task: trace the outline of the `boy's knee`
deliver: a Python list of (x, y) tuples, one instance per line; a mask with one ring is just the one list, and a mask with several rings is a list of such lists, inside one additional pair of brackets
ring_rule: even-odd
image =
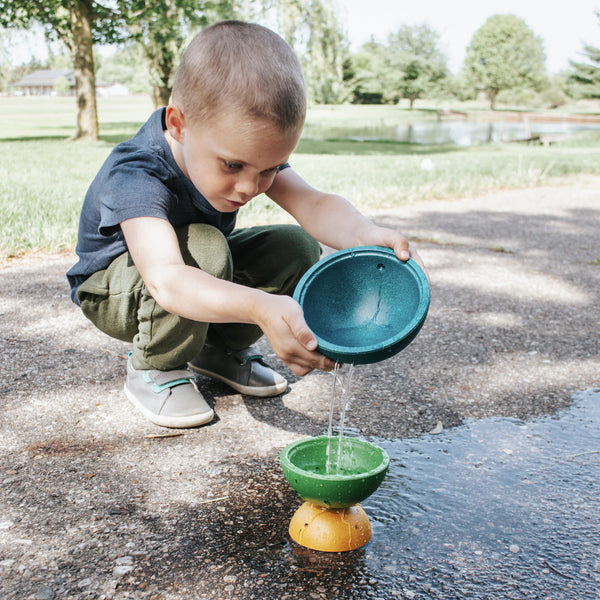
[(232, 258), (227, 239), (215, 226), (199, 223), (195, 223), (175, 229), (178, 239), (183, 259), (186, 265), (194, 266), (216, 277), (231, 280), (233, 271)]
[(280, 244), (280, 248), (285, 248), (288, 255), (287, 257), (288, 261), (296, 263), (299, 269), (307, 269), (319, 260), (321, 255), (321, 248), (318, 242), (307, 233), (300, 227), (296, 225), (287, 225), (279, 228), (278, 233), (284, 243)]

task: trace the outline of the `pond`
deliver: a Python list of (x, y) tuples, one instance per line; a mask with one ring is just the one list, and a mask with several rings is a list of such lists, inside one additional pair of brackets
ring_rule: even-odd
[(600, 124), (586, 122), (580, 123), (569, 121), (545, 122), (508, 121), (482, 122), (474, 122), (462, 120), (447, 120), (435, 121), (417, 121), (410, 124), (394, 126), (377, 126), (352, 128), (344, 127), (328, 127), (310, 123), (306, 125), (303, 135), (305, 139), (328, 139), (370, 141), (391, 141), (415, 144), (469, 146), (488, 143), (509, 142), (537, 139), (541, 143), (552, 143), (563, 139), (577, 132), (586, 131), (600, 131)]

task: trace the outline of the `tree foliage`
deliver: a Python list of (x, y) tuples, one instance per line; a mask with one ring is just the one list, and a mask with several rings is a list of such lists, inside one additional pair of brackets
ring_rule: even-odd
[(200, 28), (212, 22), (232, 16), (232, 4), (229, 0), (214, 1), (182, 0), (164, 0), (158, 3), (141, 0), (133, 0), (126, 6), (125, 1), (121, 0), (121, 6), (125, 9), (127, 26), (132, 40), (140, 44), (145, 60), (152, 89), (152, 96), (155, 107), (164, 106), (169, 102), (175, 72), (184, 49), (191, 36)]
[(529, 88), (538, 89), (546, 83), (545, 64), (546, 59), (542, 41), (527, 25), (524, 20), (514, 15), (506, 14), (490, 16), (481, 28), (476, 31), (467, 50), (465, 61), (465, 68), (474, 86), (485, 91), (490, 101), (490, 108), (494, 108), (497, 95), (500, 91), (517, 88)]
[(108, 56), (99, 58), (97, 62), (97, 70), (98, 78), (102, 81), (125, 86), (131, 93), (140, 94), (145, 94), (149, 93), (152, 87), (148, 73), (148, 69), (144, 68), (140, 68), (140, 65), (145, 66), (145, 58), (143, 50), (140, 44), (131, 42), (127, 42)]
[(273, 0), (269, 3), (263, 3), (268, 21), (268, 11), (274, 12), (278, 27), (282, 35), (299, 56), (303, 68), (310, 100), (319, 104), (333, 104), (341, 102), (347, 98), (343, 80), (343, 64), (349, 53), (347, 40), (338, 20), (332, 0)]
[(222, 19), (237, 19), (260, 22), (268, 25), (275, 22), (283, 36), (297, 52), (303, 65), (310, 99), (318, 103), (334, 103), (343, 100), (342, 63), (346, 44), (334, 14), (331, 0), (211, 0), (164, 0), (160, 3), (151, 3), (144, 0), (131, 0), (129, 8), (128, 27), (132, 39), (142, 46), (152, 85), (155, 106), (161, 106), (168, 102), (172, 87), (173, 78), (181, 55), (190, 38), (202, 27)]
[[(600, 98), (600, 48), (588, 43), (583, 45), (583, 50), (584, 62), (576, 61), (569, 61), (570, 66), (569, 83), (571, 87), (577, 96), (587, 98)], [(596, 16), (600, 25), (600, 11), (597, 11)]]
[(409, 99), (410, 109), (414, 104), (415, 100), (424, 96), (441, 87), (448, 75), (447, 60), (439, 46), (439, 34), (428, 25), (403, 25), (395, 32), (389, 35), (385, 44), (372, 40), (365, 44), (352, 59), (350, 67), (350, 77), (353, 87), (353, 102), (358, 103), (395, 103), (404, 98)]
[(24, 32), (8, 29), (0, 30), (0, 92), (9, 92), (11, 82), (17, 81), (30, 72), (43, 68), (43, 62), (34, 56), (31, 56), (27, 64), (15, 65), (11, 64), (11, 48), (15, 42), (15, 38)]
[(409, 99), (411, 110), (415, 100), (431, 92), (443, 80), (448, 76), (447, 60), (439, 47), (439, 34), (433, 29), (426, 25), (418, 25), (414, 26), (404, 25), (388, 37), (388, 46), (391, 57), (391, 84), (398, 90), (401, 97)]
[(394, 103), (397, 99), (390, 87), (385, 84), (386, 74), (388, 72), (387, 53), (384, 45), (372, 39), (361, 47), (359, 51), (351, 56), (350, 60), (346, 67), (346, 78), (351, 89), (351, 102), (357, 104), (381, 104)]
[(308, 32), (307, 55), (308, 60), (304, 61), (304, 70), (310, 97), (314, 102), (322, 104), (333, 104), (343, 101), (346, 95), (343, 82), (343, 63), (348, 51), (348, 45), (335, 14), (331, 2), (327, 0), (312, 0), (308, 6), (307, 17), (307, 28)]

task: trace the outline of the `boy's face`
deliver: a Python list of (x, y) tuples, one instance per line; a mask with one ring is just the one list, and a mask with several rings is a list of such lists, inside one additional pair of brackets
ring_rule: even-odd
[(278, 167), (287, 162), (299, 139), (299, 135), (281, 132), (274, 123), (231, 113), (218, 115), (209, 122), (187, 125), (179, 109), (170, 105), (167, 109), (167, 131), (165, 135), (169, 143), (178, 166), (214, 208), (221, 212), (231, 212), (237, 210), (256, 196), (268, 190), (273, 182)]

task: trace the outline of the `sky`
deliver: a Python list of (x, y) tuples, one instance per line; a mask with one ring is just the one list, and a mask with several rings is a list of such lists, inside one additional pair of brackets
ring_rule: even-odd
[(568, 60), (582, 60), (581, 54), (584, 42), (600, 48), (600, 21), (595, 15), (595, 10), (600, 10), (600, 0), (569, 0), (565, 2), (545, 2), (541, 0), (471, 0), (467, 1), (435, 0), (336, 0), (341, 11), (340, 20), (345, 26), (353, 50), (373, 36), (383, 42), (388, 34), (398, 29), (400, 25), (414, 25), (427, 24), (439, 33), (441, 47), (449, 59), (448, 66), (455, 74), (461, 68), (467, 48), (475, 31), (481, 27), (489, 17), (495, 14), (513, 14), (523, 19), (534, 33), (543, 39), (547, 60), (548, 71), (553, 74), (569, 67)]
[[(339, 16), (354, 51), (372, 36), (381, 41), (402, 24), (413, 25), (427, 24), (439, 33), (441, 48), (449, 58), (448, 67), (455, 73), (461, 69), (467, 47), (475, 31), (481, 27), (489, 17), (495, 14), (512, 14), (523, 18), (532, 31), (543, 39), (547, 58), (547, 68), (550, 73), (556, 73), (569, 67), (569, 59), (580, 60), (584, 42), (600, 48), (600, 21), (595, 15), (595, 11), (600, 9), (600, 0), (569, 0), (565, 2), (550, 2), (546, 4), (541, 0), (453, 0), (335, 0), (340, 10)], [(42, 36), (33, 34), (15, 41), (12, 54), (16, 64), (28, 61), (33, 52), (43, 59), (47, 51)]]

